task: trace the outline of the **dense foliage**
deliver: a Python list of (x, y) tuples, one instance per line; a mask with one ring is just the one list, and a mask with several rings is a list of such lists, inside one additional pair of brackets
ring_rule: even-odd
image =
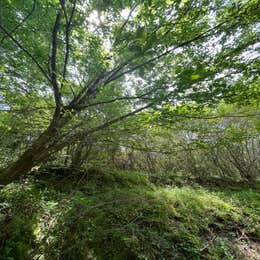
[[(145, 110), (154, 115), (155, 111), (162, 110), (159, 116), (163, 124), (183, 112), (189, 117), (193, 110), (200, 109), (201, 113), (218, 107), (219, 103), (233, 104), (249, 107), (249, 113), (241, 110), (245, 118), (258, 116), (257, 99), (259, 95), (259, 54), (258, 50), (259, 46), (259, 0), (243, 1), (209, 0), (195, 1), (94, 1), (76, 0), (68, 1), (30, 0), (26, 1), (4, 0), (1, 4), (0, 39), (1, 47), (1, 116), (2, 154), (7, 147), (14, 156), (4, 156), (2, 167), (6, 168), (1, 175), (2, 184), (10, 182), (25, 174), (34, 167), (49, 159), (52, 155), (86, 139), (93, 140), (93, 136), (118, 123), (124, 127), (124, 120)], [(135, 131), (132, 127), (129, 131)]]
[(0, 0), (0, 259), (121, 259), (259, 259), (259, 209), (260, 145), (259, 72), (260, 0), (7, 0)]

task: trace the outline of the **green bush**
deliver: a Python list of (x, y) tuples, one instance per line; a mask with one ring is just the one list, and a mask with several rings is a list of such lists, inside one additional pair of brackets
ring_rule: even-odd
[(1, 191), (0, 196), (0, 250), (2, 259), (29, 259), (35, 243), (35, 238), (34, 231), (36, 224), (37, 220), (37, 213), (40, 207), (38, 195), (36, 191), (32, 185), (15, 184), (11, 184)]

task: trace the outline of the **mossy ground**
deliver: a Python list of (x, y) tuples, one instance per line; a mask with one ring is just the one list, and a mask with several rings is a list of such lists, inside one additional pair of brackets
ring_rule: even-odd
[(1, 259), (121, 259), (257, 259), (257, 250), (249, 250), (250, 243), (257, 243), (260, 237), (259, 228), (259, 220), (260, 198), (257, 190), (246, 187), (233, 191), (227, 188), (209, 189), (179, 180), (169, 182), (162, 176), (160, 182), (144, 174), (132, 172), (108, 171), (104, 172), (95, 170), (74, 172), (57, 169), (42, 171), (38, 174), (37, 179), (30, 178), (26, 181), (6, 186), (0, 193), (0, 245)]

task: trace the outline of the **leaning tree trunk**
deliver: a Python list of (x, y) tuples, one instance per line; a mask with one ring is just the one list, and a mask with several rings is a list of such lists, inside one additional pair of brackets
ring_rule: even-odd
[(3, 172), (0, 173), (0, 184), (5, 185), (14, 181), (25, 175), (27, 173), (35, 166), (47, 159), (49, 155), (56, 147), (52, 145), (57, 139), (59, 135), (59, 131), (64, 124), (66, 124), (67, 120), (63, 120), (61, 121), (56, 121), (51, 123), (50, 125), (33, 143), (11, 166), (6, 168)]

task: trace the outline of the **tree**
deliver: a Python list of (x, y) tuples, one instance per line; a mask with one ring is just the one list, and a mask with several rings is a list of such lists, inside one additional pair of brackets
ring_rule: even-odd
[(250, 101), (257, 97), (257, 73), (259, 69), (258, 54), (256, 48), (259, 37), (257, 29), (259, 0), (245, 1), (170, 1), (108, 1), (62, 0), (58, 1), (40, 0), (27, 1), (3, 0), (1, 4), (0, 38), (1, 46), (1, 108), (8, 113), (21, 112), (23, 120), (29, 120), (26, 114), (28, 110), (37, 111), (36, 116), (40, 117), (39, 111), (48, 111), (49, 116), (48, 125), (42, 123), (42, 132), (38, 134), (26, 133), (28, 142), (19, 158), (2, 172), (0, 177), (2, 185), (8, 183), (24, 175), (36, 165), (43, 162), (52, 154), (60, 150), (68, 143), (72, 143), (147, 109), (154, 110), (165, 101), (176, 103), (190, 101), (208, 105), (223, 99), (241, 99), (237, 92), (250, 96)]

